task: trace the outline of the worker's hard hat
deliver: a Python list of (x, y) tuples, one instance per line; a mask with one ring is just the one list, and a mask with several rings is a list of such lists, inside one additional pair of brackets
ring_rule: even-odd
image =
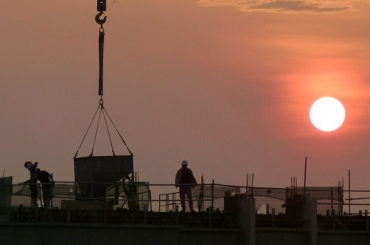
[(181, 164), (183, 165), (181, 166), (187, 166), (188, 164), (187, 160), (183, 160)]
[(26, 161), (24, 165), (24, 167), (28, 169), (28, 168), (32, 166), (32, 162), (28, 161)]

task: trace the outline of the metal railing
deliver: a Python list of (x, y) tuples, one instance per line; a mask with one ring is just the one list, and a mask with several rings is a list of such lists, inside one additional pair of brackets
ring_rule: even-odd
[[(252, 187), (217, 184), (213, 182), (209, 184), (199, 184), (193, 190), (193, 199), (195, 211), (202, 213), (213, 213), (232, 214), (238, 212), (240, 200), (253, 197), (255, 201), (255, 207), (257, 227), (290, 227), (302, 224), (302, 218), (299, 214), (303, 197), (302, 190), (287, 188)], [(81, 191), (81, 183), (69, 182), (57, 182), (53, 189), (52, 210), (67, 210), (62, 206), (69, 201), (75, 202), (100, 203), (101, 210), (107, 215), (107, 207), (111, 210), (124, 211), (124, 212), (133, 210), (144, 212), (170, 212), (177, 213), (181, 202), (179, 194), (174, 184), (150, 184), (146, 182), (130, 183), (111, 183), (109, 188), (105, 189), (104, 194), (90, 193), (88, 186), (84, 186), (85, 190)], [(370, 207), (370, 190), (353, 190), (349, 191), (334, 187), (311, 188), (307, 187), (304, 192), (317, 201), (317, 219), (320, 229), (350, 230), (363, 229), (370, 230), (370, 219), (368, 211)], [(0, 210), (2, 214), (30, 207), (30, 195), (29, 184), (1, 184), (0, 189)], [(38, 200), (39, 208), (43, 206), (41, 185), (37, 183), (38, 189)], [(81, 209), (89, 209), (90, 206)], [(187, 204), (187, 200), (183, 200)]]
[[(116, 209), (129, 209), (129, 203), (132, 201), (138, 201), (140, 210), (143, 210), (145, 204), (149, 211), (167, 212), (174, 211), (181, 201), (177, 191), (172, 191), (175, 189), (173, 184), (150, 184), (145, 182), (137, 183), (123, 184), (111, 183), (112, 188), (107, 189), (103, 195), (90, 195), (81, 196), (80, 183), (70, 182), (56, 182), (53, 192), (53, 200), (52, 204), (54, 208), (62, 208), (61, 204), (63, 200), (68, 200), (113, 201)], [(253, 197), (256, 199), (256, 213), (265, 214), (269, 213), (273, 208), (277, 214), (282, 214), (286, 213), (286, 207), (281, 206), (295, 198), (299, 198), (300, 191), (287, 188), (249, 187), (217, 184), (213, 182), (209, 184), (197, 185), (193, 191), (194, 208), (201, 212), (211, 209), (223, 211), (229, 211), (236, 210), (238, 200), (242, 198)], [(311, 195), (311, 199), (317, 199), (318, 215), (353, 216), (367, 216), (370, 205), (370, 190), (353, 190), (349, 191), (332, 187), (317, 189), (319, 188), (311, 189), (307, 187), (305, 192)], [(13, 184), (10, 187), (4, 184), (0, 186), (0, 210), (16, 208), (22, 205), (26, 207), (30, 205), (30, 194), (29, 185)], [(43, 207), (42, 192), (41, 184), (37, 184), (38, 188), (38, 199), (39, 207)], [(132, 186), (136, 186), (137, 190), (132, 196), (128, 191)], [(158, 196), (158, 199), (154, 199), (153, 196)]]

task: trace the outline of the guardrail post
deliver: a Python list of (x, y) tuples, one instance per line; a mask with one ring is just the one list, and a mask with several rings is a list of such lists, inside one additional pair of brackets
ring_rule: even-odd
[(37, 186), (38, 192), (37, 192), (40, 198), (40, 207), (42, 208), (44, 204), (43, 201), (42, 194), (43, 196), (41, 185), (37, 184)]
[(39, 219), (38, 218), (39, 214), (38, 216), (38, 206), (37, 203), (35, 209), (34, 207), (34, 212), (35, 222), (38, 222)]
[(147, 205), (145, 204), (143, 208), (144, 208), (144, 210), (143, 215), (144, 213), (143, 218), (143, 224), (146, 225), (147, 223)]
[(104, 223), (107, 223), (108, 222), (107, 207), (107, 201), (105, 201), (104, 206)]
[(214, 204), (214, 180), (212, 180), (211, 191), (211, 209), (213, 212)]
[(151, 190), (148, 191), (148, 196), (150, 208), (150, 211), (152, 211), (152, 201), (151, 194)]
[(173, 193), (172, 196), (172, 209), (171, 207), (172, 211), (175, 211), (175, 193)]
[(212, 225), (213, 213), (213, 205), (210, 209), (209, 207), (209, 228), (213, 228), (212, 227), (213, 223)]
[(23, 209), (23, 204), (20, 204), (19, 209), (17, 211), (17, 221), (18, 223), (21, 219), (21, 214), (24, 218)]
[(169, 212), (169, 194), (166, 194), (166, 210), (165, 208), (166, 212)]
[(78, 183), (76, 182), (74, 183), (75, 191), (75, 199), (77, 199), (77, 192), (78, 188), (77, 187)]
[(67, 222), (69, 225), (70, 221), (70, 210), (68, 207), (67, 212)]

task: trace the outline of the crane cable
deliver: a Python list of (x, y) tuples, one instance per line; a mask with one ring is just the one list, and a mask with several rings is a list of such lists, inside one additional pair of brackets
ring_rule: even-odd
[[(106, 0), (97, 0), (97, 10), (100, 12), (96, 15), (95, 20), (96, 22), (101, 25), (99, 29), (99, 91), (98, 93), (100, 97), (99, 105), (95, 113), (91, 122), (90, 123), (81, 143), (76, 153), (75, 154), (74, 158), (76, 158), (81, 147), (92, 124), (96, 116), (99, 109), (100, 109), (99, 117), (97, 125), (95, 132), (94, 140), (90, 156), (93, 156), (94, 149), (96, 141), (97, 134), (100, 122), (101, 115), (102, 113), (104, 119), (112, 150), (113, 156), (115, 156), (114, 150), (111, 137), (108, 126), (105, 114), (107, 114), (107, 116), (116, 130), (121, 139), (126, 147), (130, 154), (134, 155), (128, 147), (126, 143), (104, 107), (103, 102), (103, 69), (104, 47), (104, 38), (105, 34), (103, 25), (106, 21), (107, 17), (105, 15), (104, 11), (106, 11)], [(101, 20), (101, 16), (105, 16), (102, 18)]]
[(104, 49), (104, 35), (105, 37), (104, 29), (102, 26), (99, 30), (99, 94), (101, 97), (102, 100), (103, 92), (103, 67)]

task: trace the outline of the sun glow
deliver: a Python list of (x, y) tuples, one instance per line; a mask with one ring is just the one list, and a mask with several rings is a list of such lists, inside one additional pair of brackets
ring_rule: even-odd
[(323, 97), (314, 102), (310, 110), (310, 118), (313, 125), (318, 129), (322, 131), (329, 132), (337, 129), (343, 124), (345, 117), (345, 110), (342, 104), (337, 99), (330, 97)]

